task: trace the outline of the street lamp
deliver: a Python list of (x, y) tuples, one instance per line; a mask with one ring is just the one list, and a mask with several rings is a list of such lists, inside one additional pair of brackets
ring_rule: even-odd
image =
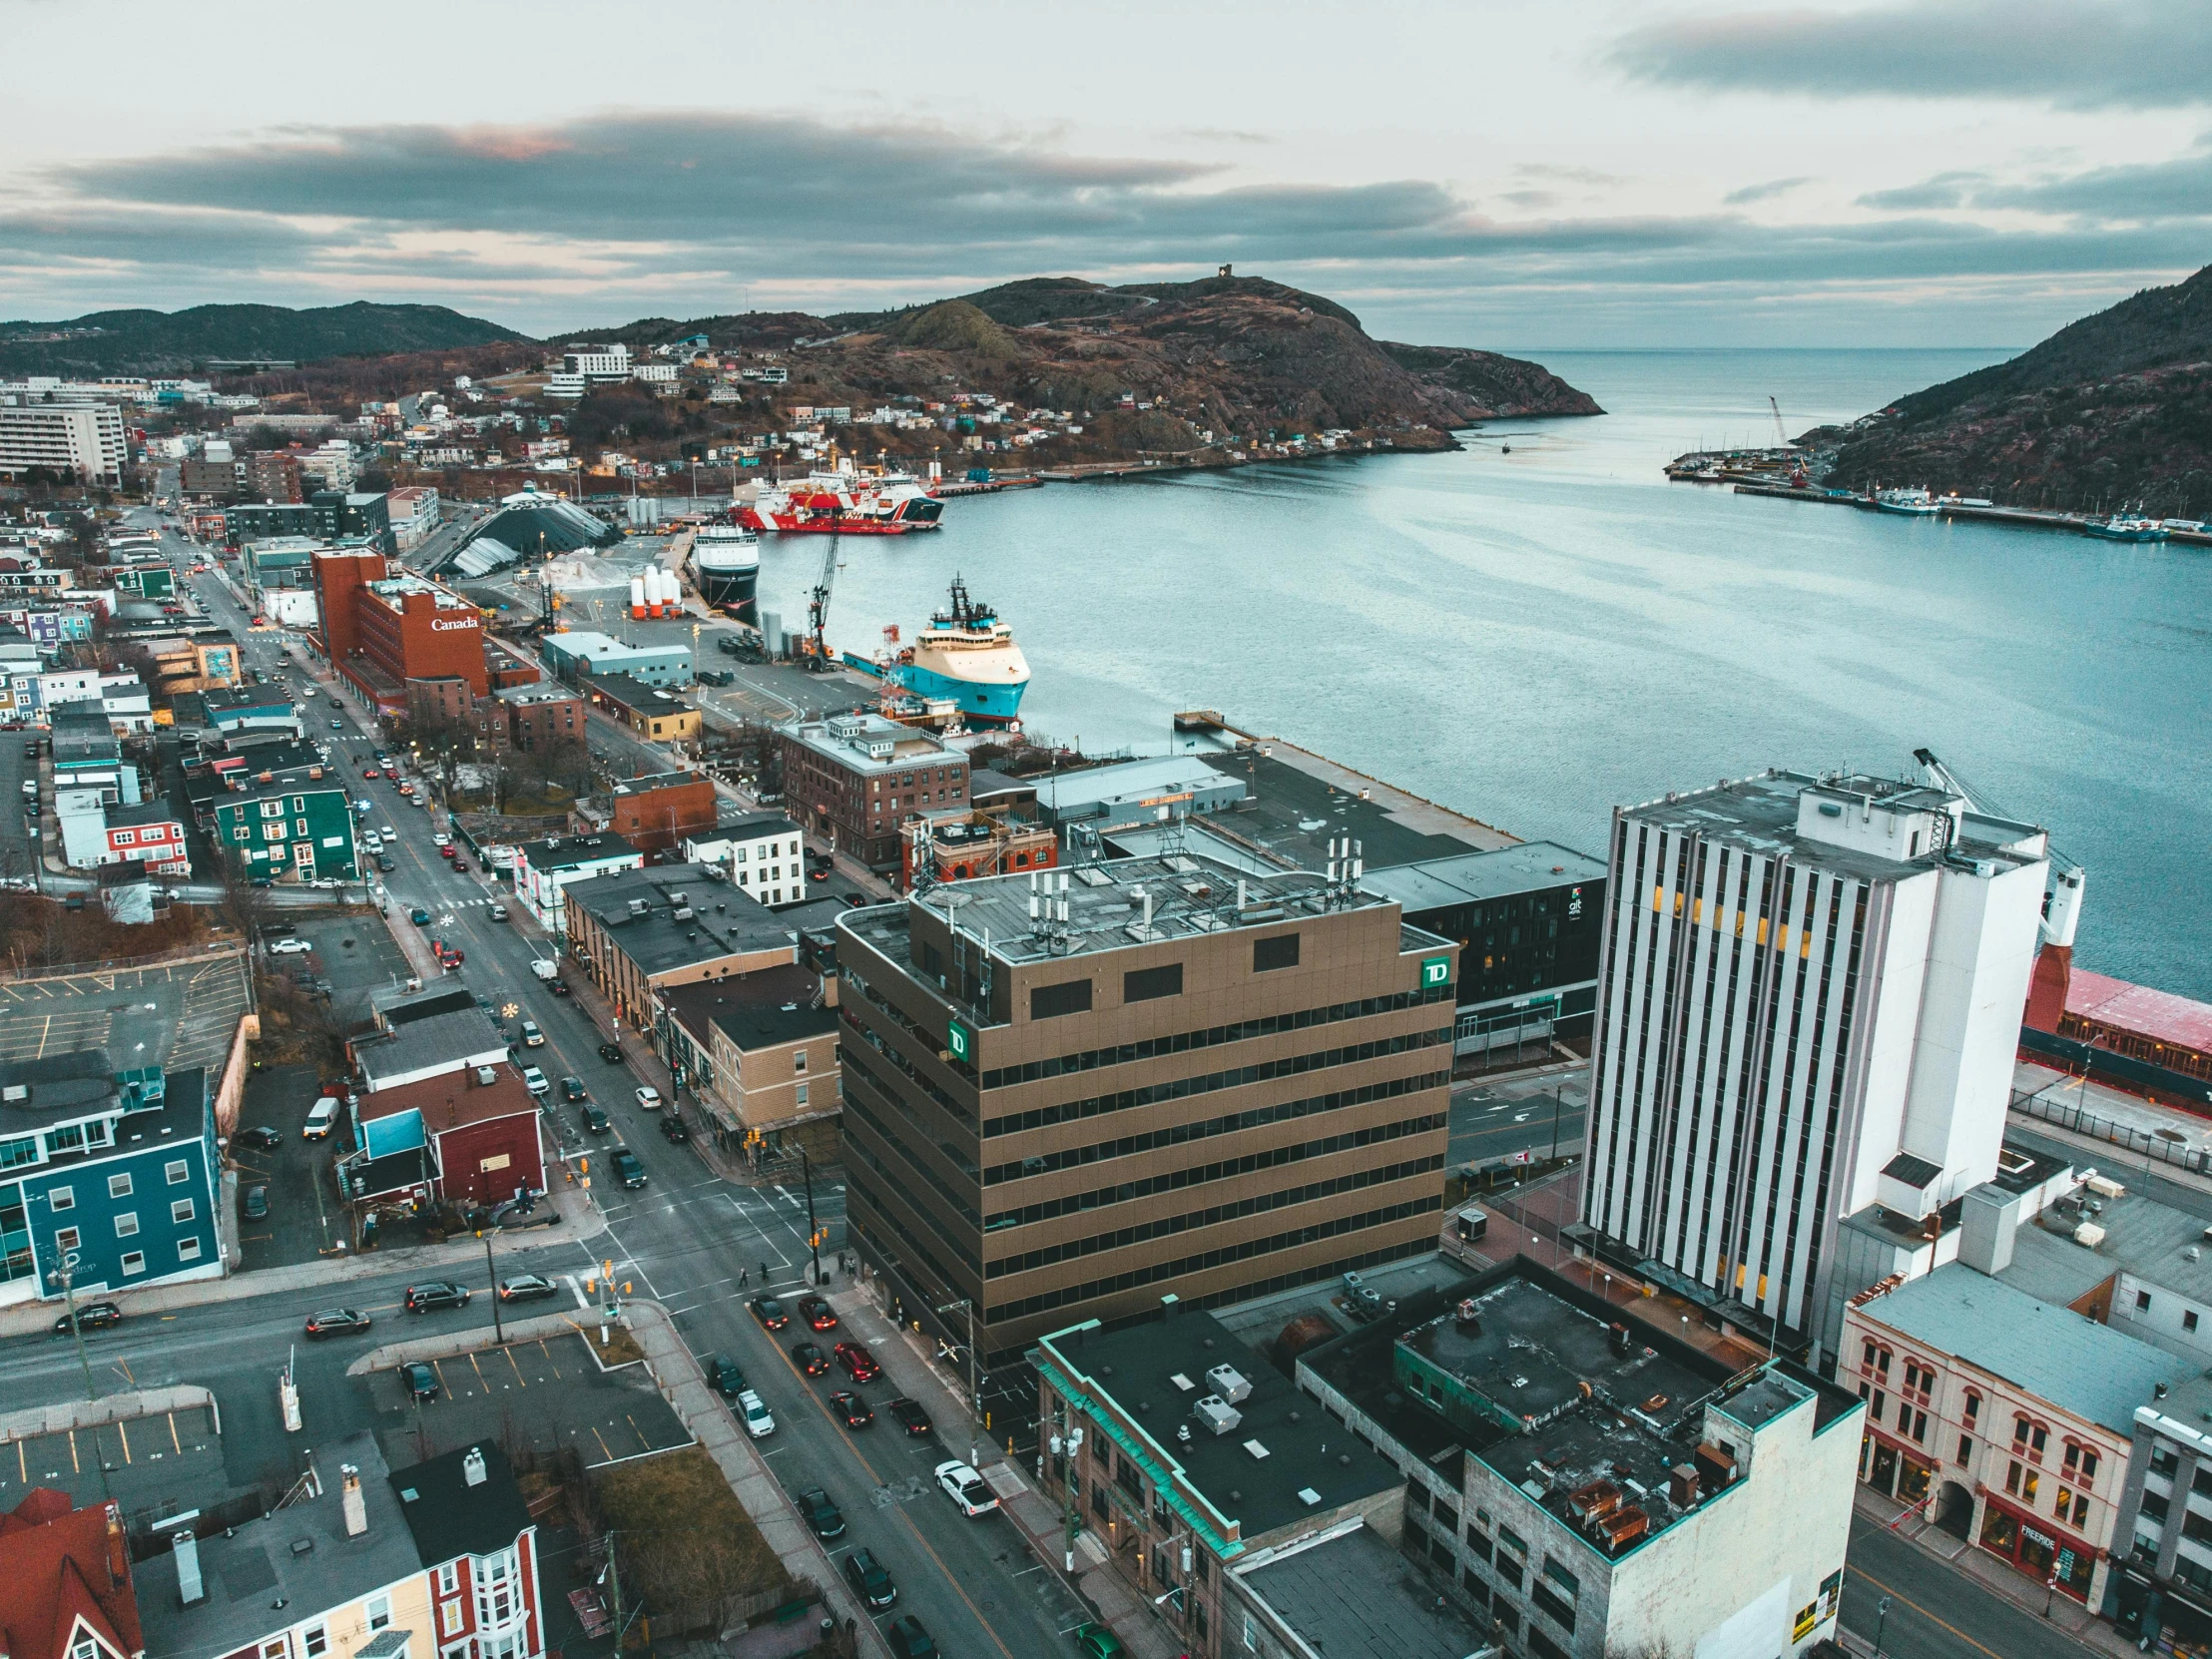
[(971, 1425), (969, 1467), (977, 1466), (982, 1415), (977, 1377), (977, 1360), (975, 1336), (975, 1312), (972, 1299), (965, 1298), (935, 1310), (940, 1318), (956, 1311), (966, 1311), (968, 1329), (967, 1350), (971, 1414)]
[(1874, 1648), (1873, 1659), (1880, 1659), (1887, 1614), (1891, 1606), (1891, 1597), (1885, 1596), (1878, 1602), (1878, 1628)]

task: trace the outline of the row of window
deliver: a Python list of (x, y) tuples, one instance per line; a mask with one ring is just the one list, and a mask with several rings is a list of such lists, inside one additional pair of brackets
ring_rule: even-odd
[[(176, 1241), (176, 1252), (180, 1265), (198, 1262), (203, 1256), (203, 1241), (197, 1235)], [(147, 1272), (146, 1255), (142, 1250), (123, 1253), (120, 1259), (120, 1271), (128, 1278)], [(81, 1249), (81, 1229), (65, 1228), (57, 1231), (55, 1242), (57, 1249), (64, 1253)], [(137, 1231), (134, 1217), (130, 1235)], [(119, 1224), (119, 1236), (131, 1236), (123, 1233)]]
[[(76, 1201), (74, 1186), (56, 1185), (47, 1189), (48, 1203), (54, 1212), (66, 1212), (74, 1209)], [(130, 1172), (110, 1174), (106, 1181), (109, 1198), (118, 1199), (133, 1196), (134, 1178)], [(190, 1179), (191, 1169), (187, 1160), (169, 1160), (165, 1166), (167, 1185), (183, 1184)], [(91, 1137), (91, 1144), (106, 1144), (109, 1125), (103, 1120), (88, 1127), (97, 1132)], [(182, 1201), (181, 1207), (190, 1212), (192, 1201)], [(56, 1137), (50, 1133), (48, 1142), (53, 1143)], [(191, 1220), (189, 1213), (179, 1220)]]

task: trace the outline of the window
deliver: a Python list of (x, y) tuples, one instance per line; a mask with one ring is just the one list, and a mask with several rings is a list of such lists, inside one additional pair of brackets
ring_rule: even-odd
[(65, 1252), (77, 1251), (81, 1244), (81, 1235), (79, 1229), (72, 1227), (58, 1230), (55, 1237), (55, 1243), (58, 1250)]
[(1970, 1461), (1973, 1442), (1970, 1436), (1960, 1434), (1954, 1461), (1961, 1465), (1967, 1465)]
[(2147, 1291), (2138, 1290), (2135, 1296), (2135, 1306), (2138, 1311), (2148, 1311), (2152, 1304), (2151, 1294)]
[(129, 830), (118, 830), (113, 834), (112, 839), (115, 846), (123, 846), (135, 844), (136, 840), (136, 831)]
[(120, 1238), (135, 1236), (141, 1229), (136, 1211), (119, 1212), (114, 1218), (115, 1235)]
[(326, 1651), (328, 1645), (326, 1627), (319, 1625), (307, 1628), (304, 1638), (304, 1651), (308, 1659), (315, 1659)]
[(2019, 1495), (2023, 1502), (2031, 1505), (2035, 1502), (2039, 1481), (2039, 1473), (2032, 1468), (2023, 1472)]
[(1968, 1428), (1975, 1425), (1981, 1397), (1978, 1393), (1970, 1390), (1964, 1395), (1963, 1412), (1963, 1421)]
[(458, 1597), (441, 1603), (439, 1610), (439, 1621), (441, 1632), (448, 1634), (457, 1633), (463, 1626), (463, 1603)]
[(127, 1277), (145, 1272), (145, 1256), (143, 1252), (133, 1251), (124, 1254), (121, 1259), (121, 1270)]
[(107, 1182), (109, 1197), (118, 1199), (131, 1196), (133, 1191), (133, 1178), (129, 1173), (110, 1175)]
[(2080, 1484), (2087, 1485), (2093, 1482), (2099, 1465), (2099, 1453), (2093, 1448), (2083, 1447), (2079, 1473)]
[(1917, 1442), (1925, 1443), (1928, 1418), (1927, 1410), (1908, 1407), (1901, 1402), (1900, 1426)]
[(389, 1625), (391, 1618), (390, 1598), (388, 1594), (371, 1597), (367, 1604), (368, 1626), (370, 1630), (379, 1630)]
[(1124, 973), (1123, 1002), (1129, 1003), (1181, 995), (1183, 988), (1183, 963), (1177, 962), (1149, 968)]
[(1092, 1006), (1092, 983), (1087, 977), (1051, 985), (1032, 987), (1030, 1016), (1032, 1021), (1089, 1011)]
[(2008, 1494), (2017, 1495), (2023, 1466), (2016, 1460), (2012, 1460), (2008, 1465), (2005, 1483), (2005, 1488)]
[(198, 1260), (202, 1254), (203, 1242), (199, 1237), (191, 1237), (179, 1241), (177, 1248), (180, 1262), (190, 1262)]
[(1298, 966), (1300, 959), (1300, 935), (1294, 932), (1257, 940), (1254, 944), (1254, 972), (1262, 972)]
[(172, 1202), (172, 1219), (174, 1225), (183, 1225), (193, 1222), (196, 1218), (196, 1207), (193, 1200), (188, 1199)]
[(171, 1185), (182, 1184), (190, 1178), (190, 1166), (186, 1160), (170, 1160), (165, 1167), (166, 1182)]
[(58, 1213), (74, 1210), (74, 1193), (72, 1187), (64, 1185), (48, 1189), (48, 1198), (51, 1209)]
[(796, 1097), (795, 1104), (802, 1107), (808, 1106), (810, 1086), (807, 1082), (801, 1081), (796, 1086)]
[(794, 1073), (804, 1073), (808, 1070), (809, 1062), (809, 1053), (804, 1047), (794, 1053)]
[(1870, 1415), (1873, 1420), (1879, 1422), (1884, 1421), (1887, 1401), (1887, 1393), (1879, 1389), (1874, 1392), (1870, 1408)]
[(2047, 1444), (2048, 1431), (2045, 1426), (2038, 1424), (2030, 1430), (2029, 1441), (2032, 1453), (2038, 1461)]
[(2188, 1333), (2193, 1333), (2197, 1331), (2199, 1323), (2199, 1313), (2194, 1310), (2188, 1310), (2183, 1313), (2182, 1322), (2183, 1330)]
[(438, 1589), (441, 1594), (451, 1595), (457, 1588), (458, 1584), (457, 1566), (450, 1561), (441, 1565), (438, 1570)]
[(2016, 1414), (2015, 1418), (2013, 1438), (2013, 1447), (2015, 1451), (2021, 1450), (2026, 1441), (2030, 1426), (2028, 1418), (2023, 1414)]

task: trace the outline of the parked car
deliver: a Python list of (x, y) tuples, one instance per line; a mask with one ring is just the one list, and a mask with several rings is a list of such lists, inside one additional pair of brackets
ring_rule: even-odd
[(776, 1423), (772, 1413), (755, 1390), (747, 1388), (738, 1393), (737, 1408), (750, 1435), (755, 1438), (763, 1438), (775, 1433)]
[(906, 1435), (913, 1437), (926, 1436), (931, 1430), (931, 1421), (924, 1409), (911, 1398), (900, 1396), (887, 1402), (885, 1409)]
[(262, 1150), (272, 1150), (280, 1146), (282, 1137), (279, 1131), (270, 1126), (256, 1126), (237, 1131), (231, 1138), (231, 1144), (235, 1147)]
[(611, 1128), (610, 1121), (606, 1113), (595, 1105), (587, 1103), (579, 1110), (579, 1118), (585, 1131), (593, 1135), (604, 1135), (609, 1133)]
[(550, 1298), (558, 1294), (559, 1287), (544, 1277), (533, 1274), (523, 1274), (499, 1281), (496, 1294), (502, 1303), (512, 1303)]
[(406, 1311), (418, 1315), (437, 1310), (465, 1307), (471, 1295), (466, 1288), (449, 1281), (431, 1281), (408, 1287), (403, 1298)]
[(268, 1187), (264, 1185), (257, 1185), (248, 1189), (242, 1204), (243, 1218), (250, 1221), (266, 1219), (270, 1210)]
[(1077, 1648), (1083, 1659), (1123, 1659), (1128, 1650), (1121, 1639), (1108, 1627), (1094, 1621), (1086, 1621), (1071, 1632)]
[(797, 1313), (817, 1333), (834, 1330), (838, 1324), (838, 1317), (824, 1298), (814, 1295), (810, 1295), (800, 1299), (797, 1305)]
[(820, 1346), (810, 1341), (802, 1341), (791, 1348), (792, 1359), (809, 1378), (826, 1375), (831, 1366), (829, 1356)]
[(563, 1078), (560, 1085), (563, 1099), (570, 1102), (588, 1101), (589, 1097), (588, 1089), (579, 1077), (571, 1075)]
[(410, 1362), (399, 1367), (402, 1382), (413, 1401), (420, 1402), (436, 1397), (440, 1385), (436, 1375), (429, 1366), (416, 1362)]
[(452, 845), (452, 837), (448, 832), (439, 831), (432, 834), (433, 845), (443, 848)]
[(939, 1652), (922, 1623), (911, 1614), (902, 1614), (888, 1622), (883, 1628), (884, 1641), (895, 1659), (936, 1659)]
[(856, 1548), (842, 1559), (841, 1568), (855, 1593), (871, 1611), (893, 1606), (897, 1597), (897, 1590), (889, 1574), (867, 1548)]
[(970, 1518), (990, 1512), (999, 1506), (999, 1500), (990, 1490), (976, 1470), (956, 1458), (936, 1465), (933, 1473), (939, 1487)]
[(303, 1139), (316, 1140), (326, 1138), (333, 1133), (341, 1108), (339, 1101), (333, 1097), (325, 1095), (317, 1100), (311, 1108), (302, 1131)]
[[(76, 1309), (76, 1324), (80, 1332), (102, 1329), (120, 1323), (123, 1317), (120, 1307), (111, 1302), (95, 1302), (81, 1305)], [(58, 1334), (68, 1334), (71, 1328), (70, 1315), (65, 1312), (57, 1321), (53, 1329)]]
[(829, 1395), (829, 1403), (832, 1413), (849, 1429), (858, 1429), (871, 1425), (874, 1419), (874, 1411), (858, 1395), (847, 1390), (839, 1390)]
[(309, 941), (295, 937), (284, 937), (270, 941), (267, 946), (268, 951), (274, 955), (306, 954), (314, 948)]
[(534, 1065), (529, 1065), (522, 1068), (522, 1076), (529, 1091), (533, 1096), (542, 1098), (550, 1093), (551, 1086), (540, 1068)]
[(842, 1535), (846, 1528), (844, 1519), (834, 1503), (824, 1489), (817, 1487), (798, 1492), (795, 1500), (800, 1511), (818, 1538), (829, 1540)]
[(304, 1326), (304, 1335), (310, 1339), (357, 1333), (369, 1329), (372, 1322), (367, 1314), (347, 1308), (319, 1311), (307, 1317)]
[(727, 1399), (732, 1399), (749, 1390), (749, 1384), (736, 1364), (728, 1356), (718, 1353), (709, 1356), (704, 1369), (711, 1385)]
[(772, 1332), (784, 1329), (789, 1323), (789, 1314), (779, 1299), (769, 1296), (762, 1296), (751, 1299), (748, 1305), (756, 1320), (767, 1330)]
[(614, 1063), (622, 1062), (624, 1055), (618, 1043), (611, 1041), (599, 1043), (597, 1051), (602, 1060)]
[(662, 1098), (655, 1087), (649, 1086), (641, 1086), (634, 1091), (634, 1099), (639, 1109), (645, 1111), (658, 1111), (663, 1103)]
[(643, 1166), (627, 1148), (618, 1147), (610, 1154), (618, 1184), (626, 1190), (638, 1190), (647, 1184), (648, 1178)]
[(833, 1353), (836, 1363), (856, 1384), (880, 1380), (881, 1368), (864, 1346), (856, 1343), (841, 1342), (836, 1344)]
[(675, 1144), (687, 1143), (691, 1137), (688, 1127), (678, 1115), (671, 1113), (662, 1119), (659, 1126), (664, 1138)]

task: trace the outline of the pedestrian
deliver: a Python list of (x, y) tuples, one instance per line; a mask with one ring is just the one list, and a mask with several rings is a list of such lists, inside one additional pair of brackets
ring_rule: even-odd
[(747, 1270), (742, 1268), (738, 1279), (742, 1288), (746, 1288), (748, 1283), (748, 1277)]

